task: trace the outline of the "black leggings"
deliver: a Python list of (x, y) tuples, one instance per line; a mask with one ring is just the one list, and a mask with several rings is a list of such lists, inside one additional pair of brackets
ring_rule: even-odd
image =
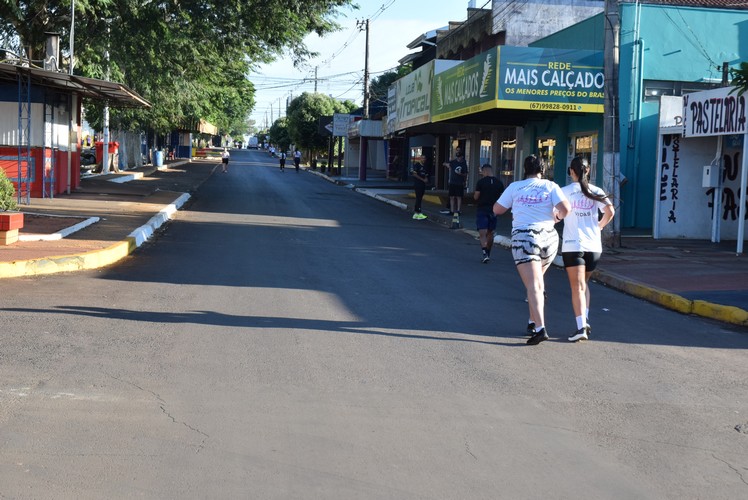
[(414, 208), (415, 212), (421, 212), (422, 202), (423, 197), (425, 192), (425, 184), (420, 182), (414, 184), (415, 198), (415, 206)]

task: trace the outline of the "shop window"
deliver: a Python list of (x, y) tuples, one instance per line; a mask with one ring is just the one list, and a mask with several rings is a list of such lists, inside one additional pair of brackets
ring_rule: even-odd
[(539, 157), (544, 166), (544, 177), (550, 180), (554, 180), (555, 154), (556, 140), (551, 138), (545, 138), (540, 140), (539, 138), (537, 148)]
[[(580, 135), (572, 136), (569, 142), (569, 154), (567, 160), (567, 168), (574, 157), (579, 156), (587, 160), (590, 166), (590, 182), (594, 184), (596, 180), (597, 163), (598, 138), (597, 134)], [(567, 175), (567, 184), (572, 181)]]
[(486, 164), (491, 164), (492, 150), (492, 143), (489, 136), (488, 138), (482, 138), (480, 142), (479, 161), (479, 166)]
[(661, 96), (665, 95), (670, 96), (680, 96), (692, 92), (707, 90), (721, 86), (719, 79), (714, 81), (690, 82), (669, 81), (649, 80), (645, 80), (643, 85), (642, 100), (646, 102), (659, 101)]
[(517, 150), (516, 129), (508, 127), (506, 127), (499, 130), (499, 140), (500, 148), (498, 158), (498, 164), (495, 169), (495, 173), (506, 186), (515, 180), (515, 170)]

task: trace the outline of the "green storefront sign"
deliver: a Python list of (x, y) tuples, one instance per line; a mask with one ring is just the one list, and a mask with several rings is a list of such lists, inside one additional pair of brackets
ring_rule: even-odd
[(432, 94), (432, 105), (431, 109), (432, 121), (439, 121), (494, 108), (497, 94), (496, 82), (498, 49), (492, 49), (434, 76)]
[(432, 94), (432, 122), (441, 121), (490, 109), (519, 109), (562, 112), (585, 112), (602, 113), (604, 96), (603, 51), (535, 48), (501, 46), (485, 52), (435, 76)]

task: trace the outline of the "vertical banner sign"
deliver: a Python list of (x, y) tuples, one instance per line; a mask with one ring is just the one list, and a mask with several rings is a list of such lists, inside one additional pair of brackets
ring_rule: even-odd
[(498, 108), (521, 109), (547, 111), (603, 113), (604, 96), (604, 60), (602, 51), (503, 46), (499, 48), (500, 54), (498, 101)]
[(445, 120), (486, 110), (496, 108), (497, 82), (497, 69), (498, 49), (494, 48), (459, 64), (436, 75), (434, 79), (431, 113), (433, 122)]
[(738, 96), (734, 88), (727, 87), (683, 95), (683, 137), (691, 137), (742, 134), (746, 134), (746, 94)]
[(388, 108), (387, 117), (386, 128), (385, 132), (387, 136), (396, 132), (397, 120), (397, 88), (396, 84), (392, 84), (388, 89), (387, 104), (387, 110)]

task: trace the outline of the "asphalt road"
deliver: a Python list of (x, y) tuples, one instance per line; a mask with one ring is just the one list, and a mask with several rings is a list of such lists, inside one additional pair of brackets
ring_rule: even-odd
[(281, 171), (263, 152), (233, 152), (229, 174), (215, 173), (165, 231), (118, 266), (94, 272), (0, 281), (0, 498), (122, 498), (487, 499), (508, 498), (734, 499), (748, 496), (748, 332), (680, 315), (594, 284), (591, 341), (572, 345), (564, 340), (575, 327), (564, 272), (549, 270), (547, 321), (552, 340), (535, 347), (525, 346), (526, 303), (508, 251), (496, 248), (491, 264), (481, 265), (478, 243), (463, 232), (449, 230), (305, 172)]

